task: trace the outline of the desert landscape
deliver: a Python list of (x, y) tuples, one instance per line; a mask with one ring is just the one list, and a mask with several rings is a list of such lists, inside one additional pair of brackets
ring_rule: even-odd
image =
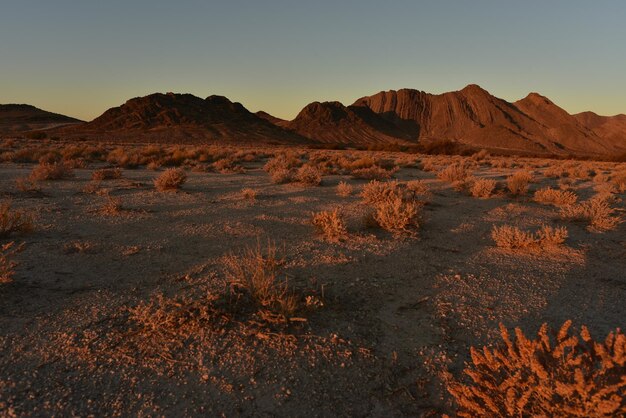
[[(476, 408), (492, 407), (477, 393), (471, 398), (454, 391), (460, 385), (472, 386), (462, 369), (482, 364), (470, 348), (497, 347), (502, 338), (499, 323), (510, 331), (517, 327), (531, 340), (548, 323), (547, 337), (573, 322), (564, 335), (580, 337), (573, 344), (585, 344), (580, 327), (605, 345), (614, 365), (599, 377), (589, 374), (590, 392), (570, 397), (582, 416), (606, 408), (604, 416), (615, 416), (624, 411), (624, 336), (619, 330), (625, 314), (626, 237), (624, 223), (625, 163), (493, 156), (484, 151), (465, 156), (312, 149), (294, 147), (119, 145), (5, 139), (1, 148), (2, 312), (1, 318), (0, 407), (6, 415), (263, 415), (437, 416), (454, 413), (476, 415)], [(525, 394), (521, 389), (512, 402), (507, 392), (493, 395), (493, 408), (512, 408)], [(593, 384), (611, 384), (613, 389), (599, 393)], [(563, 377), (563, 384), (577, 385), (574, 374)], [(533, 399), (533, 409), (546, 407), (540, 399)], [(567, 340), (571, 355), (582, 353)]]
[(626, 418), (626, 54), (620, 53), (626, 34), (626, 3), (620, 0), (527, 2), (465, 1), (180, 1), (149, 0), (94, 2), (7, 1), (0, 16), (0, 417), (219, 417)]

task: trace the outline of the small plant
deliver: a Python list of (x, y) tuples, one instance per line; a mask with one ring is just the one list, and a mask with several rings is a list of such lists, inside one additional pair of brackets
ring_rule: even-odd
[(159, 176), (154, 180), (154, 184), (157, 190), (162, 192), (166, 191), (175, 190), (179, 189), (185, 182), (187, 178), (187, 176), (184, 170), (179, 168), (171, 168), (166, 170)]
[(470, 188), (470, 192), (474, 197), (481, 198), (489, 198), (493, 193), (496, 187), (497, 183), (494, 179), (475, 179), (471, 184)]
[(253, 248), (246, 249), (239, 255), (230, 255), (224, 258), (224, 266), (226, 277), (235, 296), (240, 297), (248, 296), (261, 308), (286, 316), (292, 315), (298, 308), (299, 303), (298, 299), (290, 289), (286, 277), (283, 281), (279, 277), (279, 267), (283, 261), (278, 259), (275, 245), (269, 243), (266, 250), (262, 250), (260, 244)]
[(357, 169), (352, 171), (352, 177), (358, 179), (365, 179), (372, 180), (374, 179), (379, 180), (384, 180), (390, 178), (396, 173), (397, 169), (393, 169), (387, 170), (381, 167), (375, 165), (370, 167)]
[(270, 172), (271, 179), (273, 183), (277, 184), (281, 184), (290, 183), (293, 179), (294, 176), (292, 171), (289, 169), (280, 167), (282, 168), (277, 168)]
[(615, 209), (611, 207), (608, 201), (600, 197), (595, 197), (584, 202), (577, 204), (565, 206), (560, 209), (560, 216), (564, 219), (572, 221), (582, 221), (588, 223), (589, 228), (599, 231), (605, 231), (614, 229), (623, 221), (619, 215), (614, 215)]
[(337, 193), (339, 196), (346, 197), (350, 196), (353, 192), (353, 187), (349, 184), (345, 182), (341, 181), (337, 186)]
[(611, 181), (619, 192), (622, 193), (626, 192), (626, 170), (622, 170), (622, 171), (617, 172), (612, 176)]
[(410, 226), (417, 227), (416, 217), (419, 207), (417, 203), (413, 201), (406, 201), (399, 195), (394, 193), (381, 200), (377, 201), (374, 205), (374, 210), (373, 219), (381, 228), (394, 233), (408, 232)]
[(548, 187), (536, 191), (534, 195), (534, 200), (537, 202), (542, 204), (558, 206), (571, 205), (575, 204), (577, 200), (577, 195), (570, 191), (558, 190)]
[(300, 167), (296, 173), (296, 177), (297, 181), (305, 185), (312, 186), (317, 186), (321, 184), (322, 180), (322, 176), (320, 170), (314, 166), (309, 164), (305, 164)]
[(430, 190), (427, 184), (424, 180), (412, 180), (406, 182), (406, 189), (415, 196), (425, 196), (430, 194)]
[(312, 223), (317, 228), (327, 241), (332, 242), (338, 242), (344, 239), (347, 235), (347, 231), (345, 224), (341, 215), (337, 209), (330, 211), (324, 211), (313, 214)]
[(73, 171), (68, 165), (63, 162), (41, 162), (36, 166), (34, 167), (30, 174), (29, 179), (32, 181), (57, 180), (69, 178), (73, 176)]
[(512, 175), (507, 178), (507, 186), (510, 192), (514, 195), (524, 195), (528, 190), (529, 183), (532, 181), (532, 174), (528, 171), (522, 170), (516, 172)]
[(256, 201), (257, 193), (257, 191), (251, 188), (245, 188), (241, 190), (241, 195), (243, 199), (252, 202)]
[(33, 221), (32, 217), (19, 210), (12, 210), (10, 203), (7, 202), (0, 204), (0, 238), (5, 238), (16, 232), (30, 232), (33, 228)]
[(373, 180), (364, 186), (362, 191), (361, 196), (366, 203), (376, 203), (379, 201), (383, 200), (390, 195), (395, 193), (399, 193), (398, 188), (398, 182), (394, 180), (389, 182), (381, 182), (377, 180)]
[(546, 417), (550, 416), (585, 417), (614, 417), (626, 415), (626, 337), (619, 329), (609, 333), (604, 342), (597, 342), (593, 340), (589, 331), (585, 326), (581, 327), (580, 337), (570, 334), (571, 321), (567, 320), (556, 335), (551, 338), (547, 324), (542, 325), (535, 340), (527, 338), (519, 328), (515, 328), (515, 340), (511, 339), (508, 330), (500, 323), (502, 343), (493, 348), (470, 349), (471, 361), (466, 365), (464, 373), (468, 378), (455, 379), (450, 374), (446, 374), (448, 390), (457, 402), (456, 414), (460, 417)]
[(100, 169), (93, 171), (92, 176), (92, 180), (97, 181), (109, 180), (113, 179), (117, 179), (121, 178), (122, 174), (121, 169), (117, 168), (108, 168), (106, 169)]
[(14, 256), (19, 252), (23, 250), (23, 245), (15, 246), (15, 242), (10, 242), (5, 244), (0, 245), (0, 284), (4, 284), (12, 282), (15, 272), (15, 268), (18, 264), (14, 260)]
[(564, 227), (560, 227), (554, 228), (544, 225), (540, 230), (535, 233), (521, 230), (519, 228), (507, 225), (501, 226), (494, 226), (491, 235), (497, 246), (502, 248), (511, 249), (526, 249), (547, 248), (557, 246), (563, 244), (568, 236), (568, 230)]
[(437, 177), (440, 179), (451, 183), (460, 181), (464, 181), (470, 175), (468, 171), (462, 163), (456, 163), (451, 165), (450, 165), (437, 173)]

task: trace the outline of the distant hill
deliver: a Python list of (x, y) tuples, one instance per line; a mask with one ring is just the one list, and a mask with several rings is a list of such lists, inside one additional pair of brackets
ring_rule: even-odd
[(250, 112), (239, 103), (234, 103), (222, 96), (210, 96), (204, 99), (188, 94), (157, 93), (132, 99), (118, 107), (111, 108), (92, 121), (78, 126), (58, 129), (58, 133), (67, 138), (79, 137), (98, 139), (130, 141), (150, 141), (179, 143), (212, 140), (222, 140), (265, 143), (305, 143), (310, 141), (293, 133), (289, 132)]
[(8, 135), (19, 134), (31, 131), (47, 129), (64, 125), (83, 123), (80, 120), (70, 117), (46, 111), (30, 105), (24, 104), (6, 104), (0, 106), (0, 135)]

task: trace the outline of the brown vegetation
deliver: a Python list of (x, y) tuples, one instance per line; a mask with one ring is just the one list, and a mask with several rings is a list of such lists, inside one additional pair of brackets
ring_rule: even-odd
[(166, 191), (177, 190), (186, 182), (187, 176), (184, 170), (177, 168), (171, 168), (166, 170), (159, 176), (154, 180), (154, 184), (156, 189), (161, 192)]
[(19, 210), (12, 210), (10, 203), (6, 202), (0, 204), (0, 238), (6, 238), (15, 233), (20, 232), (30, 232), (33, 228), (33, 221), (32, 217)]
[(507, 225), (501, 226), (494, 226), (491, 235), (497, 246), (508, 249), (518, 249), (547, 248), (560, 245), (565, 242), (568, 235), (567, 229), (563, 227), (554, 228), (544, 225), (540, 230), (535, 233), (521, 230), (519, 228)]
[(15, 268), (18, 264), (14, 260), (14, 256), (23, 249), (23, 245), (15, 246), (15, 242), (9, 242), (5, 244), (0, 244), (0, 284), (4, 284), (12, 282), (15, 272)]
[(532, 174), (528, 171), (522, 170), (516, 172), (512, 175), (507, 178), (507, 186), (512, 195), (524, 195), (528, 190), (528, 186), (532, 179)]
[(558, 206), (571, 205), (575, 204), (577, 200), (577, 195), (570, 191), (557, 190), (549, 187), (537, 190), (534, 195), (534, 200), (537, 202), (542, 204)]
[(338, 209), (334, 209), (333, 211), (322, 211), (313, 214), (312, 221), (313, 225), (317, 228), (326, 240), (330, 242), (338, 242), (346, 238), (347, 232), (343, 219)]

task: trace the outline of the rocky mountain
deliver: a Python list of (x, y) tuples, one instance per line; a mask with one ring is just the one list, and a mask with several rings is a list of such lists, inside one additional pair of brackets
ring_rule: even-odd
[(7, 104), (5, 105), (0, 105), (0, 135), (13, 135), (31, 131), (47, 129), (64, 125), (83, 123), (80, 120), (70, 117), (46, 111), (30, 105), (24, 104)]
[(252, 141), (262, 143), (304, 143), (309, 141), (293, 133), (289, 132), (250, 112), (242, 104), (233, 102), (222, 96), (210, 96), (204, 99), (188, 94), (156, 93), (150, 95), (131, 99), (119, 107), (111, 108), (92, 121), (79, 126), (60, 129), (59, 133), (66, 137), (85, 137), (93, 139), (101, 138), (111, 140), (173, 142), (171, 143), (194, 142), (207, 140)]
[(626, 115), (622, 114), (613, 116), (601, 116), (589, 111), (576, 114), (574, 116), (582, 125), (591, 130), (598, 136), (607, 140), (612, 144), (622, 144), (626, 143)]

